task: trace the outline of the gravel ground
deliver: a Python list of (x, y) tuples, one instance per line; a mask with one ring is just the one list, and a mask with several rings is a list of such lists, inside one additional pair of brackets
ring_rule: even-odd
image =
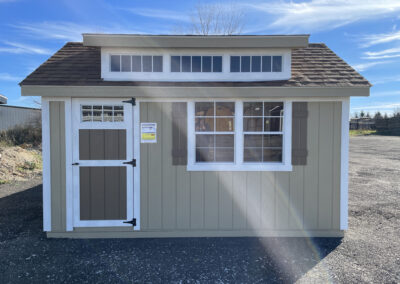
[(400, 137), (390, 137), (368, 136), (369, 137), (351, 137), (350, 174), (349, 229), (343, 238), (317, 238), (313, 239), (299, 238), (203, 238), (181, 239), (119, 239), (89, 240), (47, 239), (41, 231), (41, 186), (39, 180), (0, 186), (0, 283), (45, 283), (49, 282), (86, 283), (200, 282), (283, 283), (299, 282), (304, 283), (326, 282), (345, 283), (373, 282), (380, 283), (400, 283)]

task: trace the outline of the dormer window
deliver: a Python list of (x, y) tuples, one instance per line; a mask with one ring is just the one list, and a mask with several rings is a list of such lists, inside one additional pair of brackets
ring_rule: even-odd
[(163, 56), (141, 55), (110, 55), (110, 68), (111, 72), (163, 72)]
[(237, 72), (282, 72), (282, 56), (230, 56), (230, 72), (234, 73)]

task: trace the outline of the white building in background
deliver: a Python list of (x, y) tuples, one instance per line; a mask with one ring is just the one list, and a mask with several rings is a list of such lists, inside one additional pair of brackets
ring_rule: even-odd
[(14, 127), (18, 125), (32, 124), (36, 122), (40, 119), (41, 113), (41, 109), (35, 108), (24, 107), (7, 105), (7, 97), (0, 94), (0, 131), (6, 130)]

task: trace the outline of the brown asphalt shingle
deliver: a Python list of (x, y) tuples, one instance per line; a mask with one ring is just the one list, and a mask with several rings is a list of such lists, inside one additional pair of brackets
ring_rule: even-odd
[(205, 86), (219, 86), (223, 87), (234, 86), (271, 86), (294, 87), (367, 87), (371, 84), (351, 67), (333, 52), (325, 44), (317, 43), (312, 43), (306, 48), (294, 49), (292, 53), (292, 78), (288, 80), (274, 81), (250, 82), (154, 82), (132, 81), (105, 81), (101, 80), (100, 47), (84, 47), (82, 43), (73, 42), (69, 42), (23, 80), (20, 85), (58, 85), (81, 86)]

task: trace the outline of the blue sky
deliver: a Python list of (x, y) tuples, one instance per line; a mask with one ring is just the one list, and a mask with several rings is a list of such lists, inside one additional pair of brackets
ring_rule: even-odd
[[(292, 1), (274, 0), (270, 1), (248, 0), (235, 2), (237, 7), (242, 10), (245, 16), (243, 34), (287, 34), (304, 33), (311, 34), (310, 42), (324, 42), (335, 52), (354, 67), (374, 85), (369, 98), (352, 98), (351, 105), (351, 112), (363, 110), (372, 113), (378, 111), (390, 113), (400, 108), (400, 0), (330, 0)], [(9, 105), (34, 106), (33, 98), (20, 97), (19, 82), (68, 41), (81, 41), (81, 32), (167, 34), (180, 32), (189, 29), (191, 22), (191, 16), (198, 1), (187, 0), (183, 1), (107, 0), (56, 0), (0, 0), (0, 93), (9, 97)], [(233, 2), (218, 1), (222, 5)], [(202, 3), (216, 3), (212, 1), (202, 1)]]

